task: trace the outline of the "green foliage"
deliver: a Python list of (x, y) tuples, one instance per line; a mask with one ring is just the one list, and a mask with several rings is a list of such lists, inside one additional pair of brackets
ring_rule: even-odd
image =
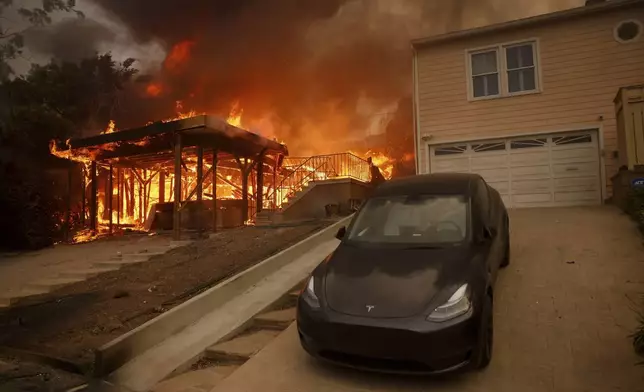
[(640, 188), (636, 188), (632, 190), (628, 200), (627, 209), (627, 213), (635, 220), (638, 225), (639, 229), (644, 233), (644, 189)]
[(0, 184), (0, 214), (5, 222), (12, 222), (11, 235), (0, 237), (0, 245), (24, 248), (38, 248), (52, 242), (56, 237), (55, 229), (60, 228), (60, 206), (64, 204), (64, 194), (56, 193), (53, 178), (48, 175), (48, 170), (58, 165), (64, 169), (65, 165), (51, 155), (49, 151), (50, 140), (95, 134), (107, 124), (117, 109), (122, 91), (138, 71), (132, 67), (135, 60), (129, 59), (121, 63), (115, 62), (110, 54), (93, 56), (78, 63), (61, 63), (53, 61), (45, 65), (34, 65), (27, 75), (0, 83)]
[[(7, 62), (21, 55), (24, 47), (23, 31), (14, 31), (1, 22), (9, 20), (4, 16), (13, 5), (14, 0), (0, 0), (0, 80), (5, 80), (12, 74), (12, 70)], [(72, 12), (83, 18), (83, 14), (79, 11), (75, 10), (75, 0), (41, 0), (41, 6), (32, 8), (21, 7), (16, 10), (19, 17), (31, 24), (32, 27), (41, 27), (51, 23), (51, 14), (55, 12)]]

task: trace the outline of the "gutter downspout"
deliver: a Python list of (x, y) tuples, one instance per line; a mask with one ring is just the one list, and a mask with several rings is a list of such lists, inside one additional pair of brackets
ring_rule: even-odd
[(418, 77), (418, 66), (417, 53), (416, 49), (412, 44), (413, 60), (413, 87), (414, 91), (413, 102), (414, 130), (415, 168), (416, 174), (420, 174), (419, 167), (420, 154), (418, 141), (420, 128), (419, 123), (419, 117), (418, 102), (419, 98)]

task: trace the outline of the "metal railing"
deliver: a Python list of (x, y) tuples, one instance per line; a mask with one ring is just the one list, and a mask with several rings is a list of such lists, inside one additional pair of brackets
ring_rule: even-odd
[(289, 157), (285, 158), (281, 169), (282, 179), (279, 184), (271, 193), (267, 198), (266, 208), (275, 210), (279, 208), (290, 199), (299, 191), (305, 188), (310, 182), (327, 180), (331, 179), (348, 178), (364, 182), (368, 182), (370, 178), (369, 164), (363, 159), (351, 153), (338, 153), (336, 154), (321, 155), (303, 158), (301, 157)]

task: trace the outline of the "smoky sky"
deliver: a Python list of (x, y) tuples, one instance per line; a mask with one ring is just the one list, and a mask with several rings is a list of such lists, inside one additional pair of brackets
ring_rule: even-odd
[[(535, 2), (527, 0), (169, 0), (84, 0), (100, 6), (110, 17), (126, 26), (132, 38), (132, 46), (144, 45), (152, 41), (161, 42), (169, 53), (174, 45), (188, 42), (189, 56), (177, 66), (160, 68), (147, 74), (122, 100), (116, 121), (123, 128), (174, 115), (175, 101), (182, 101), (185, 108), (225, 115), (236, 100), (243, 109), (245, 122), (269, 118), (261, 124), (259, 131), (277, 136), (288, 143), (291, 151), (306, 153), (330, 152), (319, 146), (344, 138), (360, 136), (385, 108), (411, 95), (411, 52), (409, 40), (420, 35), (437, 34), (468, 27), (470, 18), (485, 23), (492, 23), (532, 13), (520, 7), (533, 7)], [(41, 40), (40, 52), (48, 51), (43, 46), (50, 46), (50, 53), (74, 59), (109, 38), (100, 28), (82, 23), (52, 26), (51, 36), (60, 39)], [(163, 87), (156, 97), (146, 96), (145, 91), (150, 81)], [(545, 0), (539, 3), (563, 4), (581, 0)], [(57, 42), (69, 42), (57, 50), (53, 50)], [(409, 105), (400, 105), (401, 110), (409, 111)], [(552, 10), (549, 5), (538, 12)], [(367, 110), (357, 110), (366, 103)]]

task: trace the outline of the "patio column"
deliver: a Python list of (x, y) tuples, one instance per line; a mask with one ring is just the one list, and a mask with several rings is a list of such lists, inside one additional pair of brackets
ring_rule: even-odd
[(174, 148), (175, 152), (174, 163), (174, 197), (173, 220), (173, 239), (177, 241), (181, 239), (181, 205), (182, 183), (181, 179), (182, 173), (182, 142), (180, 133), (175, 133), (175, 143)]
[(257, 171), (256, 194), (256, 214), (258, 214), (263, 210), (264, 182), (264, 157), (265, 156), (261, 155), (257, 163)]
[(203, 173), (203, 147), (199, 146), (197, 148), (197, 182), (196, 186), (197, 208), (197, 220), (198, 230), (201, 235), (203, 228), (203, 210), (202, 206), (203, 196), (203, 182), (204, 178)]
[(93, 232), (97, 230), (97, 181), (97, 166), (96, 161), (92, 161), (90, 171), (91, 186), (90, 203), (90, 228)]
[(113, 167), (110, 163), (107, 181), (107, 190), (106, 194), (107, 202), (107, 206), (109, 217), (109, 234), (113, 234), (113, 219), (112, 215), (113, 209)]
[(217, 221), (218, 217), (217, 202), (217, 175), (218, 155), (218, 151), (213, 148), (212, 154), (212, 184), (213, 188), (212, 195), (213, 224), (213, 232), (217, 232)]

